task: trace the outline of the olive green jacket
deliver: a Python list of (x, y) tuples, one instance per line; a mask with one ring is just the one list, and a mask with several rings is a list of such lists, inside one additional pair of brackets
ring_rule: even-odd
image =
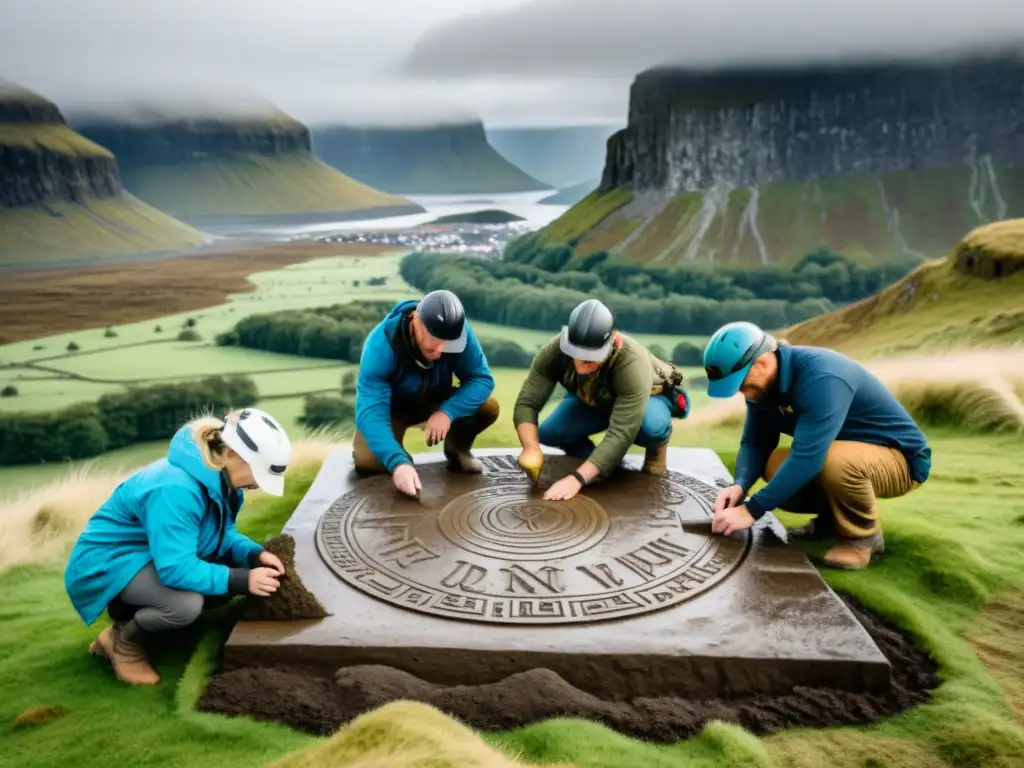
[(542, 347), (535, 357), (515, 403), (513, 420), (516, 427), (523, 423), (537, 424), (539, 413), (544, 407), (558, 383), (568, 391), (593, 408), (610, 409), (610, 421), (604, 437), (589, 459), (604, 477), (614, 470), (633, 443), (640, 429), (649, 397), (662, 392), (663, 388), (681, 385), (683, 378), (681, 372), (673, 365), (650, 354), (645, 346), (628, 336), (618, 333), (618, 342), (601, 368), (592, 376), (580, 377), (576, 372), (572, 359), (560, 350), (558, 335)]

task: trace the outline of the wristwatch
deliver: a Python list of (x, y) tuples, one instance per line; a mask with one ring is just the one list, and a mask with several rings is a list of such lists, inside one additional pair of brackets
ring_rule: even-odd
[(586, 480), (583, 477), (578, 471), (574, 470), (570, 475), (579, 481), (581, 487), (585, 487), (587, 484)]

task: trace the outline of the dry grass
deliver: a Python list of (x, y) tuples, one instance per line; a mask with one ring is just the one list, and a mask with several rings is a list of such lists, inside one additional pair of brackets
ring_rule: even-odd
[[(269, 768), (331, 768), (335, 766), (349, 768), (515, 768), (535, 764), (521, 762), (494, 749), (472, 731), (429, 705), (416, 702), (399, 701), (385, 705), (354, 720), (330, 739), (272, 764)], [(549, 768), (570, 768), (567, 764), (548, 764)]]
[[(71, 472), (47, 484), (0, 501), (0, 573), (17, 566), (54, 562), (65, 556), (91, 516), (106, 500), (114, 489), (137, 467), (127, 466), (115, 470), (95, 471), (87, 465), (82, 469)], [(329, 431), (322, 431), (295, 442), (287, 475), (292, 476), (314, 466), (319, 466), (339, 443), (337, 437)], [(251, 492), (249, 498), (259, 496), (259, 492)]]
[(115, 326), (216, 305), (224, 302), (229, 294), (254, 291), (256, 286), (247, 280), (249, 275), (323, 257), (351, 254), (362, 256), (390, 252), (386, 246), (302, 243), (217, 251), (166, 259), (134, 261), (77, 269), (38, 269), (4, 273), (0, 285), (0, 343), (8, 343), (91, 327)]
[[(955, 351), (944, 355), (918, 355), (868, 361), (864, 363), (901, 401), (916, 418), (931, 426), (952, 426), (968, 432), (1024, 431), (1024, 406), (1018, 393), (1024, 385), (1024, 347), (1004, 351), (992, 350)], [(687, 425), (722, 425), (743, 423), (745, 407), (742, 395), (727, 400), (711, 403), (695, 411), (687, 421)]]

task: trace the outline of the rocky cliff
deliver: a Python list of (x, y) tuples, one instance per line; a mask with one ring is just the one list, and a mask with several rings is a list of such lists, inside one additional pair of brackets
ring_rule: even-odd
[(550, 189), (548, 185), (532, 177), (504, 158), (489, 144), (482, 122), (415, 127), (329, 126), (313, 129), (314, 152), (327, 163), (363, 182), (388, 191), (409, 194), (498, 194)]
[(83, 135), (111, 149), (118, 158), (125, 187), (142, 199), (188, 221), (204, 225), (256, 217), (266, 221), (301, 221), (384, 216), (423, 212), (422, 206), (354, 180), (317, 159), (312, 153), (310, 128), (277, 109), (245, 116), (208, 113), (182, 114), (166, 106), (152, 105), (121, 115), (82, 115), (73, 122)]
[(69, 127), (59, 108), (39, 95), (9, 84), (0, 83), (0, 266), (43, 261), (67, 261), (183, 249), (201, 244), (205, 238), (200, 232), (126, 194), (115, 156), (106, 148), (84, 138)]
[(57, 106), (35, 94), (11, 85), (0, 84), (0, 209), (58, 201), (81, 202), (90, 197), (114, 197), (122, 192), (117, 162), (110, 152), (74, 133), (67, 125)]
[(586, 211), (574, 210), (548, 228), (547, 237), (583, 236), (583, 249), (611, 248), (634, 258), (666, 262), (704, 260), (760, 263), (792, 261), (821, 245), (863, 261), (894, 258), (931, 258), (947, 252), (965, 231), (984, 222), (1024, 213), (1024, 58), (1006, 56), (952, 60), (929, 64), (886, 63), (808, 68), (701, 72), (662, 67), (639, 74), (631, 89), (628, 127), (611, 137), (600, 188), (580, 205), (589, 210), (600, 204), (606, 212), (596, 224)]

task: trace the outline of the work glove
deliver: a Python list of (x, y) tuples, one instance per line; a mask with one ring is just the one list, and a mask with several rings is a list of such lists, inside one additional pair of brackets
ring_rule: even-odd
[(529, 477), (533, 485), (537, 485), (541, 471), (543, 466), (544, 458), (543, 454), (539, 447), (523, 448), (518, 458), (518, 464)]

